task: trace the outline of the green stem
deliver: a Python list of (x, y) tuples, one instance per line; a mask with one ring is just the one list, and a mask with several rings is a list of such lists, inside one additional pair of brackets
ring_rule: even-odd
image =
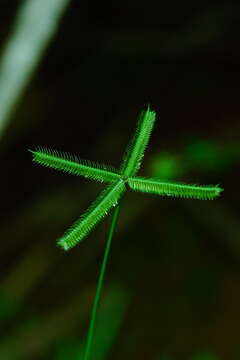
[(98, 308), (103, 282), (106, 269), (107, 262), (110, 249), (112, 237), (115, 229), (118, 216), (119, 212), (119, 205), (117, 205), (114, 210), (112, 218), (112, 221), (107, 241), (101, 268), (98, 281), (97, 288), (96, 292), (92, 309), (91, 317), (88, 331), (86, 345), (83, 360), (87, 360), (89, 359), (90, 349), (92, 343), (94, 330), (95, 326), (96, 314)]

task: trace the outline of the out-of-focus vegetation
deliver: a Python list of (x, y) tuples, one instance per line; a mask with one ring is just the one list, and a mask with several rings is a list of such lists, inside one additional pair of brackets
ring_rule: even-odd
[[(28, 21), (22, 14), (40, 1), (3, 1), (1, 5), (0, 76), (0, 126), (1, 186), (2, 190), (0, 228), (1, 249), (0, 330), (0, 360), (81, 359), (97, 278), (111, 217), (100, 224), (80, 246), (65, 255), (54, 242), (97, 196), (102, 186), (77, 177), (69, 176), (33, 165), (27, 149), (40, 145), (80, 154), (79, 156), (118, 166), (124, 149), (134, 128), (138, 111), (149, 103), (158, 115), (156, 127), (149, 145), (140, 175), (153, 176), (168, 180), (205, 184), (220, 184), (225, 190), (219, 199), (212, 201), (183, 200), (129, 193), (122, 202), (117, 230), (114, 236), (92, 353), (93, 360), (148, 359), (163, 360), (238, 360), (240, 355), (239, 333), (240, 327), (240, 282), (239, 167), (240, 163), (239, 56), (239, 5), (232, 1), (191, 3), (174, 1), (165, 3), (135, 1), (109, 5), (74, 1), (62, 1), (61, 8), (57, 9), (61, 1), (47, 1), (54, 15), (53, 22), (41, 15), (47, 8), (44, 0), (38, 18), (28, 10)], [(38, 44), (33, 38), (40, 24), (44, 29), (45, 43)], [(18, 43), (18, 53), (9, 60), (8, 51)], [(30, 55), (31, 48), (38, 55), (32, 63)], [(16, 39), (25, 40), (26, 46), (20, 46)], [(10, 82), (18, 78), (20, 86)]]
[(40, 2), (36, 0), (23, 0), (19, 8), (13, 28), (4, 48), (0, 64), (0, 102), (1, 106), (0, 117), (0, 135), (4, 132), (16, 104), (17, 104), (38, 64), (49, 41), (55, 32), (59, 20), (67, 5), (70, 0), (43, 0)]

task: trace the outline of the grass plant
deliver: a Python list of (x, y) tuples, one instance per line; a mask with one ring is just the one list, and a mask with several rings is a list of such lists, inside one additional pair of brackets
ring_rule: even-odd
[(63, 152), (39, 147), (32, 151), (33, 161), (39, 164), (61, 171), (71, 174), (85, 177), (94, 180), (108, 183), (107, 187), (87, 210), (66, 232), (56, 243), (66, 251), (75, 246), (87, 236), (88, 234), (109, 211), (113, 207), (115, 207), (109, 234), (98, 281), (97, 289), (94, 301), (93, 306), (85, 351), (83, 359), (88, 360), (92, 343), (95, 325), (97, 310), (99, 303), (112, 237), (116, 226), (119, 210), (118, 202), (124, 192), (128, 189), (165, 196), (188, 198), (203, 200), (211, 200), (219, 196), (223, 189), (216, 185), (208, 185), (204, 186), (172, 182), (164, 182), (157, 178), (144, 178), (136, 176), (139, 169), (155, 123), (156, 113), (148, 108), (140, 113), (136, 130), (134, 135), (126, 151), (119, 171), (106, 165), (91, 162), (87, 160), (83, 160), (76, 156)]

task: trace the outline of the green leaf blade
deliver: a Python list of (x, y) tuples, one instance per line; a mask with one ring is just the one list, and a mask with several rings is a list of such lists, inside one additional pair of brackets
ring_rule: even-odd
[(51, 149), (38, 147), (35, 151), (29, 150), (33, 155), (33, 161), (41, 165), (61, 171), (74, 175), (81, 176), (102, 182), (113, 182), (120, 179), (120, 175), (116, 171), (115, 169), (107, 165), (104, 165), (93, 162), (87, 160), (83, 160), (74, 155), (59, 151)]
[(128, 178), (128, 184), (131, 189), (138, 191), (160, 195), (187, 198), (197, 199), (202, 200), (211, 200), (219, 196), (223, 189), (215, 185), (201, 186), (203, 185), (192, 185), (188, 184), (176, 183), (162, 182), (157, 179), (147, 179), (139, 177), (134, 178)]
[(148, 108), (147, 110), (141, 112), (139, 117), (138, 122), (137, 128), (134, 136), (127, 149), (121, 168), (121, 174), (127, 177), (130, 176), (134, 176), (141, 166), (141, 162), (144, 155), (145, 150), (149, 141), (150, 137), (154, 124), (156, 116), (156, 113)]
[(87, 236), (87, 235), (106, 214), (107, 214), (111, 207), (116, 205), (119, 199), (122, 194), (126, 189), (125, 185), (123, 180), (120, 180), (115, 183), (110, 185), (103, 191), (92, 205), (88, 209), (67, 231), (62, 238), (57, 241), (57, 244), (65, 250), (67, 251), (76, 245)]

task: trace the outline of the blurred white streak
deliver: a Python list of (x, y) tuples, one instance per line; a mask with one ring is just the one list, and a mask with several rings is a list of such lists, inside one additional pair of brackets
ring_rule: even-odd
[(12, 112), (36, 68), (43, 54), (46, 47), (57, 29), (58, 23), (64, 11), (70, 0), (27, 0), (23, 1), (18, 13), (11, 33), (0, 61), (0, 137), (6, 127)]

